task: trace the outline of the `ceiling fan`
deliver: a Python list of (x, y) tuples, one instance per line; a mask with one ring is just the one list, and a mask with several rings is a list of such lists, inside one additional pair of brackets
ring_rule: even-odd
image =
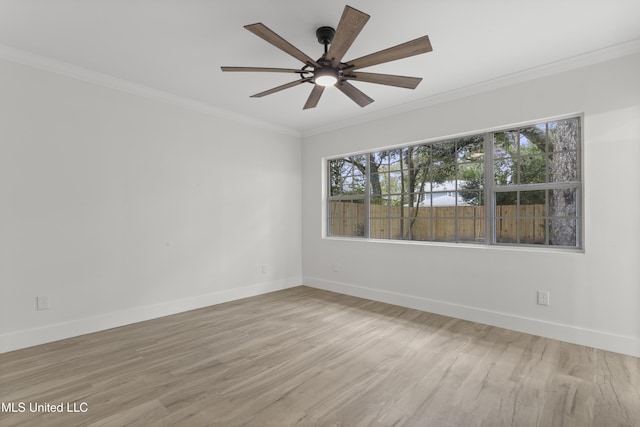
[(432, 48), (428, 36), (424, 36), (411, 41), (352, 60), (341, 62), (344, 56), (368, 20), (370, 16), (346, 5), (337, 29), (326, 26), (317, 29), (316, 34), (319, 43), (324, 45), (324, 54), (316, 61), (301, 51), (261, 23), (246, 25), (246, 29), (304, 63), (304, 66), (298, 69), (259, 67), (220, 67), (224, 72), (271, 72), (299, 74), (300, 78), (292, 82), (252, 95), (252, 97), (262, 97), (305, 83), (311, 83), (315, 85), (303, 108), (308, 109), (316, 107), (326, 86), (335, 86), (362, 108), (375, 101), (348, 82), (356, 81), (415, 89), (422, 78), (362, 72), (357, 70), (367, 67), (430, 52)]

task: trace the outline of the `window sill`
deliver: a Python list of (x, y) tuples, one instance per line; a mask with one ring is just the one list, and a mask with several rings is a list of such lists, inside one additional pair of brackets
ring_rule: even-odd
[(483, 242), (475, 243), (468, 242), (462, 243), (431, 241), (398, 240), (384, 239), (375, 239), (348, 237), (327, 236), (323, 236), (322, 240), (368, 243), (399, 245), (405, 245), (454, 248), (488, 250), (528, 252), (547, 253), (578, 254), (585, 254), (584, 248), (573, 248), (527, 245), (492, 244), (487, 245)]

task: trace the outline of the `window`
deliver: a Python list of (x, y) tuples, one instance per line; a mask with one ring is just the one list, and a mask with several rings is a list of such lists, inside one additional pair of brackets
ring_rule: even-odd
[(329, 190), (330, 196), (329, 209), (330, 235), (339, 236), (363, 237), (368, 236), (365, 232), (366, 214), (365, 209), (366, 178), (367, 164), (365, 155), (360, 155), (336, 159), (329, 162)]
[(552, 246), (581, 248), (580, 118), (571, 118), (515, 128), (337, 158), (328, 160), (328, 235), (380, 239)]
[(579, 147), (579, 119), (573, 118), (493, 133), (493, 167), (496, 243), (528, 244), (573, 247), (579, 247), (579, 202), (580, 198)]

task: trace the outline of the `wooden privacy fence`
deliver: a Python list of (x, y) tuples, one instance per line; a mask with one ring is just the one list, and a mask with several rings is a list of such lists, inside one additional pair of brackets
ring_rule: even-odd
[[(462, 206), (422, 207), (418, 209), (398, 206), (390, 206), (371, 204), (370, 209), (369, 222), (370, 238), (433, 241), (485, 241), (485, 206)], [(496, 231), (497, 241), (503, 243), (514, 243), (518, 241), (518, 233), (520, 243), (541, 244), (545, 242), (545, 205), (521, 205), (518, 213), (518, 207), (514, 205), (496, 206)], [(364, 236), (365, 218), (366, 214), (364, 204), (336, 201), (331, 203), (330, 222), (332, 236)]]

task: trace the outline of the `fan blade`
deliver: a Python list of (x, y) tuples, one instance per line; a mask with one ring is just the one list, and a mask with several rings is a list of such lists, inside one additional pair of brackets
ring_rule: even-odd
[(304, 110), (316, 107), (323, 92), (325, 88), (324, 86), (318, 85), (316, 84), (311, 92), (309, 97), (303, 108)]
[(295, 47), (280, 36), (261, 23), (254, 24), (243, 26), (248, 30), (280, 49), (304, 63), (315, 67), (319, 67), (316, 61)]
[(295, 69), (281, 68), (257, 67), (232, 67), (224, 66), (220, 69), (225, 72), (268, 72), (291, 73), (309, 73), (312, 71), (310, 70)]
[(311, 78), (308, 78), (304, 79), (300, 79), (271, 89), (251, 96), (253, 98), (261, 97), (289, 88), (308, 81), (311, 81)]
[(361, 72), (357, 72), (342, 76), (344, 79), (393, 86), (411, 89), (415, 89), (422, 80), (422, 78), (401, 76), (385, 74), (369, 73)]
[(331, 60), (334, 66), (338, 65), (345, 54), (370, 18), (370, 16), (346, 5), (345, 8), (328, 51), (325, 59)]
[(342, 81), (335, 86), (355, 102), (361, 107), (364, 107), (369, 104), (375, 101), (374, 100), (346, 81)]
[(432, 47), (429, 40), (428, 36), (424, 36), (417, 39), (377, 52), (347, 62), (347, 67), (344, 69), (354, 70), (405, 58), (432, 51)]

